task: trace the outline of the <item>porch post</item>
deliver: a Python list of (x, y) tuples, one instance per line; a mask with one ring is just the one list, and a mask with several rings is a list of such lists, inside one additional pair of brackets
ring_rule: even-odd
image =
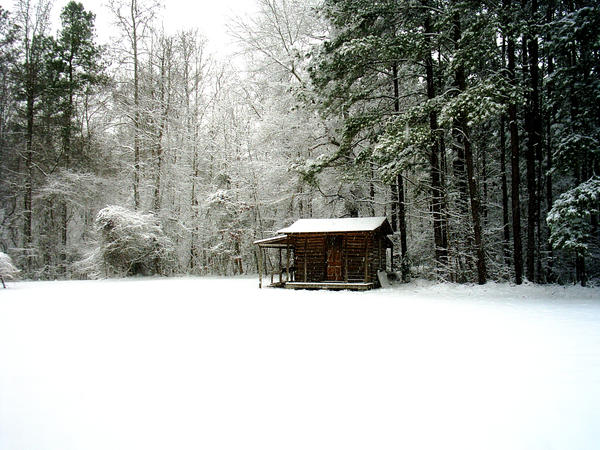
[(347, 235), (343, 237), (344, 241), (344, 247), (343, 245), (344, 251), (343, 250), (344, 261), (344, 280), (347, 284), (348, 280), (348, 242), (349, 236)]
[(279, 274), (279, 283), (282, 283), (283, 280), (282, 279), (283, 276), (282, 271), (283, 271), (282, 266), (282, 248), (279, 248), (279, 264), (278, 268)]
[(289, 245), (286, 241), (286, 282), (289, 282), (290, 280), (290, 250)]
[(262, 253), (262, 249), (259, 245), (258, 247), (258, 262), (259, 282), (259, 288), (262, 288), (262, 276), (263, 268)]
[(370, 236), (367, 235), (366, 239), (365, 252), (365, 256), (364, 281), (368, 283), (369, 269), (369, 240)]
[(307, 243), (308, 239), (309, 238), (305, 237), (304, 244), (304, 282), (307, 282)]

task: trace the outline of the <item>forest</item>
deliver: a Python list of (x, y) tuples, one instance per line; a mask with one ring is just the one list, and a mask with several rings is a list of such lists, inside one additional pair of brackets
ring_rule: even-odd
[(59, 27), (52, 27), (50, 0), (17, 0), (10, 9), (0, 8), (0, 250), (25, 279), (78, 279), (138, 275), (226, 275), (257, 272), (257, 257), (253, 243), (300, 218), (387, 216), (392, 225), (398, 271), (404, 280), (420, 277), (459, 283), (496, 281), (589, 284), (600, 279), (600, 3), (588, 0), (454, 1), (440, 0), (257, 0), (257, 14), (233, 19), (228, 31), (237, 44), (236, 64), (210, 53), (201, 28), (167, 33), (161, 23), (160, 3), (150, 0), (108, 0), (118, 33), (106, 47), (98, 44), (94, 13), (73, 0), (61, 10)]

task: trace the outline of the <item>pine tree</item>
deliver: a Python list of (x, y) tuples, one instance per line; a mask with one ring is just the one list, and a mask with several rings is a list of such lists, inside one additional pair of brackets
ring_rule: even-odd
[(8, 11), (0, 7), (0, 211), (2, 211), (2, 233), (0, 233), (0, 240), (9, 240), (8, 234), (9, 225), (14, 219), (14, 212), (16, 208), (16, 194), (12, 188), (11, 174), (18, 172), (18, 158), (13, 150), (15, 143), (15, 139), (11, 132), (15, 124), (16, 116), (16, 103), (14, 93), (13, 79), (11, 73), (16, 65), (18, 55), (16, 45), (18, 32)]
[(34, 217), (33, 208), (33, 196), (37, 178), (36, 163), (36, 158), (39, 154), (39, 145), (36, 130), (40, 107), (40, 100), (46, 88), (46, 68), (50, 46), (50, 41), (46, 34), (46, 30), (48, 26), (50, 6), (48, 2), (41, 0), (33, 5), (29, 0), (21, 0), (17, 3), (16, 22), (19, 27), (19, 49), (21, 53), (21, 62), (15, 73), (15, 79), (17, 94), (17, 99), (23, 103), (22, 113), (23, 127), (25, 139), (25, 148), (23, 154), (23, 202), (22, 206), (23, 216), (22, 239), (22, 247), (25, 252), (25, 266), (28, 273), (32, 271), (34, 263), (33, 234)]
[(585, 285), (587, 277), (586, 261), (588, 244), (593, 235), (587, 231), (587, 225), (597, 228), (598, 215), (593, 204), (594, 193), (597, 186), (597, 176), (600, 172), (600, 158), (597, 151), (600, 141), (600, 106), (596, 99), (600, 97), (600, 86), (597, 69), (600, 65), (600, 43), (598, 36), (600, 25), (600, 6), (595, 2), (584, 1), (576, 4), (565, 2), (549, 24), (547, 46), (549, 57), (553, 59), (550, 98), (551, 107), (554, 112), (554, 124), (552, 128), (552, 139), (554, 146), (552, 157), (552, 169), (555, 176), (560, 174), (569, 186), (564, 194), (555, 200), (547, 219), (551, 229), (550, 241), (555, 248), (566, 248), (575, 252), (575, 264), (576, 280)]
[[(377, 171), (390, 184), (393, 198), (392, 215), (398, 219), (403, 278), (407, 276), (408, 253), (404, 179), (402, 167), (407, 161), (392, 165), (381, 159), (375, 150), (386, 123), (399, 115), (402, 103), (406, 101), (400, 90), (404, 87), (401, 72), (407, 70), (406, 59), (409, 52), (412, 61), (420, 58), (417, 47), (405, 48), (406, 39), (404, 26), (410, 26), (413, 31), (418, 27), (411, 16), (407, 16), (408, 24), (398, 23), (402, 13), (403, 2), (335, 1), (325, 1), (324, 14), (333, 27), (331, 39), (323, 44), (321, 52), (315, 55), (311, 73), (313, 82), (323, 101), (323, 109), (331, 115), (341, 115), (344, 125), (338, 151), (332, 156), (324, 160), (321, 167), (338, 162), (351, 166), (364, 162), (378, 165)], [(446, 246), (443, 240), (443, 214), (439, 212), (434, 219), (436, 234), (436, 257), (444, 265)], [(441, 185), (434, 183), (434, 208), (438, 211), (442, 208)], [(439, 168), (431, 170), (435, 181), (439, 179)], [(394, 229), (397, 227), (396, 220), (392, 220)]]
[[(100, 48), (94, 43), (94, 14), (86, 11), (81, 3), (71, 1), (63, 9), (61, 13), (62, 26), (55, 44), (54, 55), (55, 53), (54, 65), (57, 72), (56, 91), (59, 108), (62, 112), (62, 116), (59, 120), (61, 129), (61, 165), (64, 169), (68, 170), (81, 165), (81, 152), (77, 152), (73, 142), (73, 135), (83, 127), (75, 121), (76, 113), (76, 106), (75, 96), (88, 92), (103, 81), (102, 68), (100, 61)], [(69, 205), (63, 200), (59, 206), (61, 218), (60, 229), (60, 241), (62, 248), (62, 255), (63, 265), (66, 264), (69, 214)]]

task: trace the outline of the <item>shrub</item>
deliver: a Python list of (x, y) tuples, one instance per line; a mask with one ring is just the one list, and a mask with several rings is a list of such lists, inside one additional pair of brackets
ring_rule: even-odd
[(15, 278), (20, 271), (14, 265), (10, 256), (5, 253), (0, 252), (0, 280), (2, 283), (3, 287), (5, 287), (5, 280), (11, 280)]
[(104, 208), (97, 215), (95, 221), (95, 228), (99, 238), (99, 245), (81, 265), (88, 268), (87, 272), (94, 276), (94, 268), (108, 276), (120, 276), (151, 275), (158, 274), (165, 275), (170, 273), (174, 263), (174, 247), (172, 241), (166, 236), (158, 219), (155, 215), (150, 213), (146, 214), (135, 212), (119, 206), (112, 205)]

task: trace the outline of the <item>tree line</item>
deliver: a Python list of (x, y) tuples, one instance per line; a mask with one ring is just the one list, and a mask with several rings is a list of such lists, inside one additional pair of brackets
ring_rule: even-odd
[(589, 270), (598, 274), (598, 157), (599, 31), (600, 9), (596, 2), (549, 1), (457, 2), (420, 0), (361, 1), (325, 0), (322, 10), (331, 25), (330, 37), (316, 50), (311, 68), (314, 85), (325, 113), (342, 115), (340, 146), (315, 171), (329, 164), (362, 164), (391, 185), (393, 223), (399, 234), (402, 260), (432, 267), (442, 279), (485, 283), (489, 278), (549, 282), (573, 278), (585, 285)]
[(229, 24), (245, 68), (233, 67), (209, 52), (200, 29), (166, 33), (160, 24), (160, 5), (151, 1), (115, 0), (108, 2), (120, 36), (107, 48), (97, 44), (93, 14), (74, 1), (63, 8), (59, 30), (50, 33), (50, 4), (43, 0), (19, 0), (12, 11), (0, 10), (0, 247), (30, 279), (162, 273), (229, 274), (256, 270), (257, 263), (252, 243), (299, 218), (386, 215), (393, 225), (401, 277), (424, 276), (456, 282), (498, 280), (583, 283), (598, 276), (600, 180), (598, 99), (600, 95), (600, 6), (590, 1), (453, 2), (428, 0), (257, 0), (257, 14)]

